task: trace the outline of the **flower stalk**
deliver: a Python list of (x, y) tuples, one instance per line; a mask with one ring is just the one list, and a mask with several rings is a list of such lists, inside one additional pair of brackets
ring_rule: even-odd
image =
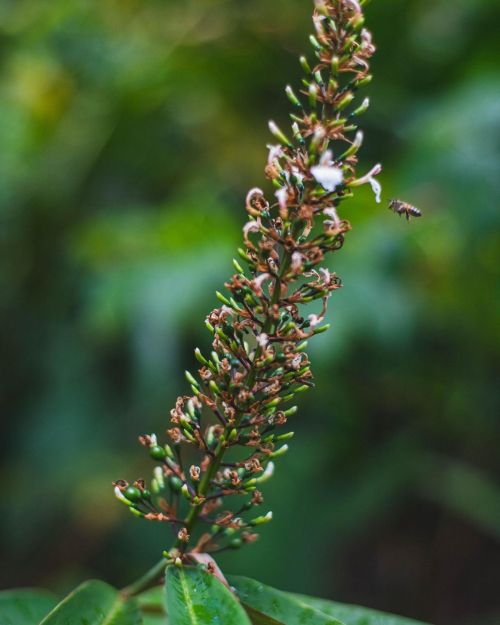
[[(379, 164), (365, 175), (357, 176), (358, 153), (364, 137), (358, 126), (358, 117), (368, 109), (369, 99), (356, 103), (357, 91), (371, 80), (368, 63), (375, 50), (370, 34), (364, 27), (363, 0), (316, 0), (313, 15), (315, 34), (310, 37), (316, 59), (312, 62), (301, 56), (305, 76), (299, 93), (288, 86), (285, 93), (293, 106), (291, 132), (282, 131), (274, 121), (268, 126), (277, 143), (271, 144), (265, 174), (276, 190), (272, 199), (259, 188), (251, 189), (246, 198), (248, 220), (243, 229), (244, 246), (238, 250), (240, 259), (232, 261), (236, 271), (217, 296), (222, 305), (209, 314), (205, 323), (212, 336), (212, 353), (194, 352), (200, 367), (196, 375), (185, 372), (192, 393), (178, 398), (172, 412), (167, 444), (159, 445), (156, 434), (139, 437), (157, 464), (150, 488), (143, 481), (114, 483), (117, 496), (136, 516), (170, 525), (174, 533), (173, 547), (164, 553), (167, 560), (179, 564), (192, 562), (196, 554), (209, 554), (239, 547), (256, 539), (255, 528), (271, 520), (273, 513), (255, 514), (264, 501), (260, 486), (272, 476), (275, 460), (282, 456), (293, 433), (280, 431), (297, 409), (290, 401), (314, 385), (307, 349), (307, 340), (329, 329), (324, 320), (329, 298), (341, 285), (341, 280), (324, 265), (325, 257), (341, 249), (351, 227), (348, 220), (338, 215), (341, 204), (353, 197), (353, 190), (361, 184), (370, 184), (380, 202)], [(133, 595), (163, 572), (159, 562), (150, 574), (124, 591)]]

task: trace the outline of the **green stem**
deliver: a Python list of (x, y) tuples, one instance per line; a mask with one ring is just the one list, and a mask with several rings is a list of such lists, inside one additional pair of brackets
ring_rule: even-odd
[(122, 588), (121, 594), (126, 597), (131, 597), (139, 594), (155, 585), (158, 580), (164, 573), (166, 565), (166, 560), (163, 558), (158, 562), (142, 576), (137, 580), (123, 589)]

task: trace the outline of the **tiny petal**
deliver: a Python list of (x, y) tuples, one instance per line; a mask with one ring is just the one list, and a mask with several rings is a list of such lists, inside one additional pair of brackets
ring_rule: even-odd
[(121, 502), (128, 506), (130, 505), (130, 503), (124, 495), (118, 486), (116, 486), (114, 490), (115, 497)]
[(291, 263), (291, 267), (294, 272), (294, 273), (298, 273), (302, 270), (303, 262), (303, 258), (301, 253), (297, 251), (296, 251), (292, 253)]
[(338, 224), (340, 221), (336, 209), (333, 207), (328, 207), (330, 208), (326, 208), (323, 210), (323, 214), (328, 217), (332, 220), (334, 224)]
[(269, 338), (267, 334), (263, 333), (257, 335), (256, 338), (258, 345), (263, 349), (267, 346), (269, 342)]
[(246, 197), (246, 205), (247, 207), (251, 205), (251, 202), (254, 196), (259, 196), (264, 197), (264, 192), (259, 188), (255, 187), (251, 189), (250, 189)]
[(381, 203), (381, 197), (382, 187), (379, 181), (376, 179), (372, 177), (370, 180), (370, 184), (375, 195), (375, 198), (377, 203)]
[(319, 162), (319, 165), (330, 166), (333, 164), (332, 157), (333, 159), (333, 154), (331, 150), (325, 150), (325, 151), (322, 155)]
[(357, 12), (361, 12), (361, 7), (358, 1), (359, 0), (344, 0), (346, 4), (347, 4)]
[(278, 200), (279, 206), (282, 210), (287, 208), (287, 204), (288, 194), (286, 187), (282, 187), (276, 191), (275, 195)]
[(269, 148), (268, 165), (272, 165), (275, 160), (280, 158), (283, 154), (282, 146), (278, 145), (267, 145), (268, 150)]
[(243, 232), (246, 239), (248, 237), (249, 233), (254, 232), (259, 232), (260, 228), (260, 222), (258, 221), (248, 221), (243, 228)]
[(363, 142), (363, 138), (364, 136), (362, 131), (361, 130), (356, 133), (356, 134), (354, 142), (353, 141), (353, 146), (357, 148), (358, 149), (360, 148)]
[(310, 314), (308, 317), (310, 328), (314, 330), (322, 321), (324, 317), (313, 314)]

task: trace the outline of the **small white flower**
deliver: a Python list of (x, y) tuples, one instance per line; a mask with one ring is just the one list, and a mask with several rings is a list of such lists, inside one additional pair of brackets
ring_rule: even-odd
[(310, 328), (313, 330), (323, 321), (323, 317), (313, 314), (309, 314), (308, 319), (310, 324)]
[(311, 173), (316, 180), (321, 184), (326, 191), (333, 192), (339, 184), (341, 184), (343, 180), (343, 173), (341, 169), (334, 166), (319, 165), (311, 168)]
[(381, 197), (382, 187), (379, 181), (374, 177), (382, 171), (382, 164), (377, 164), (363, 177), (353, 181), (350, 186), (360, 186), (368, 183), (370, 184), (375, 195), (376, 202), (379, 203), (381, 202)]
[(292, 253), (291, 262), (291, 267), (294, 273), (299, 273), (302, 269), (303, 258), (301, 253), (297, 251), (296, 251)]
[(256, 338), (257, 342), (261, 349), (265, 349), (269, 342), (269, 338), (267, 334), (263, 333), (262, 333), (256, 336)]
[(269, 151), (268, 160), (268, 165), (272, 165), (275, 160), (280, 158), (283, 154), (282, 146), (278, 145), (272, 145), (268, 144), (267, 147)]
[(319, 268), (319, 273), (322, 275), (324, 283), (327, 285), (329, 285), (331, 280), (331, 276), (330, 271), (326, 268)]

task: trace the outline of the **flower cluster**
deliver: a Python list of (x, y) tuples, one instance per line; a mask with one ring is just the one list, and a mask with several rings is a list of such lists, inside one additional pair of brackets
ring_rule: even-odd
[[(234, 263), (235, 273), (225, 285), (225, 293), (216, 293), (222, 305), (209, 314), (205, 323), (212, 336), (212, 352), (204, 356), (198, 348), (195, 353), (200, 366), (197, 375), (186, 373), (192, 394), (180, 397), (171, 411), (171, 425), (167, 431), (168, 443), (160, 445), (155, 434), (139, 437), (157, 464), (149, 490), (142, 481), (115, 483), (115, 494), (137, 516), (171, 524), (176, 538), (168, 556), (178, 560), (235, 547), (256, 540), (255, 528), (269, 521), (273, 513), (259, 514), (252, 511), (263, 503), (262, 484), (272, 476), (275, 460), (284, 454), (293, 432), (280, 433), (297, 409), (289, 402), (313, 385), (310, 363), (306, 351), (308, 339), (327, 330), (324, 318), (329, 297), (342, 284), (337, 276), (322, 265), (327, 254), (340, 250), (351, 224), (339, 216), (339, 204), (352, 196), (354, 187), (370, 183), (379, 202), (381, 187), (375, 176), (382, 170), (380, 164), (359, 178), (355, 172), (363, 137), (356, 120), (369, 106), (368, 98), (355, 105), (355, 92), (370, 81), (369, 60), (375, 50), (370, 34), (364, 27), (363, 0), (316, 0), (313, 20), (316, 33), (310, 37), (316, 58), (313, 65), (304, 57), (300, 58), (306, 76), (298, 96), (290, 86), (285, 91), (293, 106), (290, 137), (271, 121), (268, 127), (277, 142), (270, 145), (265, 173), (276, 189), (271, 201), (261, 189), (253, 188), (245, 199), (249, 219), (243, 229), (244, 245)], [(314, 301), (318, 304), (314, 312), (305, 310)], [(197, 531), (202, 522), (206, 531)]]

